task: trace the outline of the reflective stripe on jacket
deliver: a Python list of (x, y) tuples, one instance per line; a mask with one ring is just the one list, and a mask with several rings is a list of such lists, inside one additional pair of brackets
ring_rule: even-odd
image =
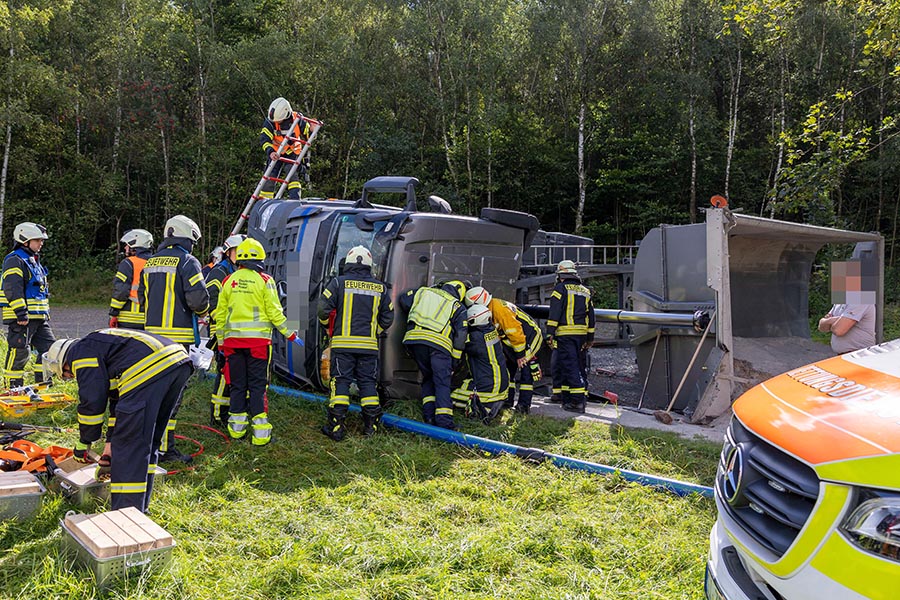
[(377, 336), (391, 325), (394, 315), (387, 285), (373, 277), (369, 267), (350, 265), (345, 268), (345, 274), (334, 278), (323, 292), (318, 304), (318, 315), (320, 323), (327, 326), (330, 312), (336, 310), (335, 324), (331, 345), (332, 349), (342, 349), (372, 354), (378, 352), (378, 343)]
[(272, 329), (275, 328), (284, 335), (289, 334), (284, 313), (277, 295), (274, 279), (267, 274), (258, 272), (252, 269), (240, 267), (224, 280), (216, 309), (213, 314), (217, 327), (217, 336), (220, 341), (236, 338), (249, 338), (271, 340)]
[(178, 244), (161, 246), (157, 253), (147, 260), (142, 272), (141, 283), (141, 296), (145, 313), (145, 330), (151, 333), (162, 335), (174, 341), (187, 344), (194, 343), (194, 315), (204, 315), (208, 310), (209, 298), (202, 275), (199, 261)]
[(136, 255), (128, 257), (120, 262), (113, 283), (113, 292), (111, 297), (109, 315), (117, 317), (120, 322), (144, 325), (144, 316), (139, 297), (139, 290), (142, 270), (152, 252), (142, 249)]
[(590, 290), (582, 284), (580, 279), (575, 276), (564, 276), (556, 284), (550, 298), (550, 308), (546, 326), (548, 334), (556, 336), (579, 335), (588, 335), (588, 342), (593, 340), (595, 324), (595, 319)]
[[(223, 258), (223, 260), (210, 269), (206, 276), (205, 285), (209, 295), (209, 311), (213, 315), (218, 305), (218, 301), (222, 286), (223, 281), (230, 275), (235, 272), (237, 267), (227, 258)], [(212, 318), (209, 325), (210, 331), (210, 336), (216, 335), (216, 328), (215, 319)]]
[(447, 352), (455, 359), (461, 358), (467, 335), (466, 312), (461, 303), (448, 293), (443, 290), (430, 287), (423, 287), (416, 290), (410, 290), (400, 297), (401, 306), (408, 312), (407, 331), (403, 339), (403, 343), (422, 343)]
[(468, 340), (465, 348), (466, 358), (473, 381), (474, 388), (477, 392), (480, 400), (487, 403), (506, 399), (509, 383), (509, 372), (507, 368), (499, 334), (493, 324), (479, 326), (470, 326), (468, 330)]
[(24, 247), (20, 246), (6, 256), (3, 264), (1, 289), (3, 296), (1, 300), (3, 322), (10, 323), (18, 320), (35, 319), (43, 320), (49, 316), (49, 291), (47, 279), (48, 271), (40, 264), (39, 256)]
[[(286, 132), (283, 132), (278, 126), (282, 123), (274, 124), (271, 120), (265, 119), (260, 135), (260, 143), (267, 157), (271, 151), (277, 151), (283, 140)], [(309, 123), (301, 118), (298, 124), (291, 133), (291, 138), (307, 140), (311, 130)], [(303, 148), (304, 143), (299, 141), (288, 142), (283, 151), (283, 155), (288, 155), (292, 154), (299, 155)], [(299, 113), (293, 112), (290, 121), (286, 120), (285, 127), (288, 127), (296, 118), (303, 116)]]

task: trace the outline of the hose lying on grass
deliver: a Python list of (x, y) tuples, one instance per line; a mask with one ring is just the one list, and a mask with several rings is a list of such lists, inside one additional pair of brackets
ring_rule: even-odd
[[(523, 459), (537, 462), (548, 461), (558, 467), (578, 470), (605, 475), (617, 474), (626, 480), (666, 491), (681, 496), (696, 494), (709, 498), (713, 498), (713, 489), (709, 487), (609, 466), (546, 452), (536, 448), (528, 448), (433, 426), (385, 412), (382, 418), (384, 424), (393, 428), (425, 436), (466, 447), (473, 448), (494, 454), (509, 454)], [(321, 403), (328, 402), (327, 397), (317, 394), (277, 385), (270, 385), (269, 389), (276, 393)], [(361, 410), (357, 405), (351, 405), (350, 410), (355, 411)]]

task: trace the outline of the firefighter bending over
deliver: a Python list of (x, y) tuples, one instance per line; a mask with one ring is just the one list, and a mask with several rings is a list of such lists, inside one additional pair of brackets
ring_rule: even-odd
[(466, 287), (461, 281), (452, 281), (435, 287), (422, 287), (417, 290), (409, 290), (399, 298), (399, 303), (402, 309), (408, 313), (407, 330), (403, 340), (415, 360), (422, 375), (421, 393), (423, 419), (425, 423), (455, 430), (451, 392), (451, 380), (454, 369), (460, 363), (468, 334), (465, 308), (462, 304)]
[(507, 395), (510, 378), (510, 374), (506, 367), (500, 336), (493, 322), (491, 310), (483, 304), (474, 304), (467, 309), (468, 337), (465, 347), (465, 356), (472, 379), (471, 385), (474, 391), (470, 394), (467, 409), (469, 416), (479, 419), (485, 424), (489, 424), (500, 412)]
[(48, 350), (55, 339), (49, 324), (49, 290), (47, 278), (48, 270), (40, 263), (39, 254), (48, 235), (46, 229), (41, 225), (24, 221), (13, 228), (14, 250), (5, 257), (2, 272), (2, 311), (3, 321), (8, 327), (7, 339), (8, 351), (5, 367), (5, 382), (7, 387), (18, 387), (24, 385), (24, 374), (32, 345), (38, 353), (34, 366), (34, 379), (36, 383), (43, 381), (42, 355)]
[(237, 270), (224, 280), (216, 309), (213, 315), (220, 346), (227, 360), (230, 388), (230, 412), (228, 420), (228, 434), (233, 439), (245, 438), (249, 426), (253, 446), (262, 446), (270, 443), (272, 429), (268, 420), (267, 389), (271, 356), (271, 344), (272, 328), (276, 329), (292, 343), (297, 339), (297, 331), (289, 332), (285, 324), (286, 319), (278, 298), (274, 280), (264, 270), (265, 250), (257, 240), (248, 237), (238, 245), (236, 251)]
[(376, 385), (378, 376), (378, 338), (393, 323), (394, 313), (387, 285), (372, 275), (373, 258), (369, 248), (357, 245), (348, 252), (342, 274), (331, 281), (323, 292), (318, 305), (319, 322), (327, 326), (331, 311), (335, 311), (334, 330), (331, 342), (331, 367), (332, 387), (326, 422), (322, 429), (323, 433), (335, 441), (343, 440), (347, 432), (344, 423), (349, 408), (351, 383), (355, 381), (358, 387), (364, 427), (364, 436), (372, 436), (379, 428), (382, 411)]
[(55, 342), (45, 356), (48, 371), (63, 379), (77, 379), (79, 398), (77, 413), (80, 434), (74, 450), (76, 462), (90, 463), (89, 453), (91, 445), (100, 439), (103, 421), (107, 408), (111, 380), (118, 380), (118, 400), (110, 415), (115, 424), (110, 440), (111, 508), (115, 510), (131, 506), (147, 512), (160, 445), (164, 437), (171, 414), (177, 404), (192, 370), (188, 355), (182, 346), (163, 337), (136, 330), (110, 328), (91, 333), (81, 339), (62, 339)]
[(563, 410), (584, 414), (587, 396), (585, 373), (586, 352), (592, 344), (594, 336), (595, 318), (590, 290), (581, 283), (574, 261), (564, 260), (557, 265), (557, 282), (551, 295), (549, 315), (546, 322), (547, 340), (554, 353), (553, 372), (553, 387), (561, 389), (562, 404)]
[(145, 321), (139, 298), (139, 289), (142, 270), (147, 260), (152, 254), (153, 238), (149, 231), (142, 229), (133, 229), (126, 232), (120, 240), (124, 245), (124, 251), (125, 259), (120, 262), (113, 283), (113, 290), (109, 312), (109, 327), (113, 328), (118, 327), (143, 330)]

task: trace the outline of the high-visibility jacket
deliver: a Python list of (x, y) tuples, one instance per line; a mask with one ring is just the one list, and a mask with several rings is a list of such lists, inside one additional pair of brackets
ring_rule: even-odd
[(203, 316), (208, 312), (209, 296), (205, 286), (199, 261), (188, 252), (185, 245), (178, 242), (176, 238), (168, 238), (159, 248), (156, 254), (149, 258), (143, 269), (139, 293), (145, 313), (145, 331), (164, 336), (174, 341), (185, 344), (195, 343), (194, 315)]
[(402, 308), (408, 312), (407, 331), (402, 342), (406, 344), (424, 344), (449, 353), (453, 359), (460, 359), (465, 346), (467, 331), (466, 312), (461, 303), (446, 291), (432, 287), (422, 287), (417, 290), (410, 290), (401, 296), (399, 300)]
[(140, 396), (134, 393), (149, 382), (169, 375), (171, 369), (190, 360), (187, 353), (181, 345), (166, 338), (142, 331), (116, 328), (99, 330), (91, 333), (72, 345), (67, 354), (67, 360), (78, 384), (79, 400), (77, 411), (81, 443), (90, 444), (100, 439), (111, 387), (114, 383), (119, 391), (114, 411), (121, 413), (132, 413), (140, 409)]
[(274, 279), (266, 273), (261, 273), (249, 268), (240, 267), (224, 280), (213, 317), (217, 325), (217, 337), (224, 346), (247, 346), (243, 341), (271, 343), (272, 328), (275, 328), (285, 336), (289, 334), (284, 313), (277, 295)]
[[(209, 296), (209, 311), (213, 315), (218, 305), (219, 296), (221, 292), (223, 281), (229, 276), (236, 271), (237, 266), (225, 257), (223, 260), (217, 264), (207, 273), (205, 283)], [(216, 328), (215, 319), (212, 318), (209, 325), (210, 331), (210, 336), (216, 335)]]
[(492, 298), (489, 307), (503, 343), (513, 350), (517, 358), (525, 358), (529, 360), (537, 354), (542, 344), (542, 337), (540, 329), (532, 317), (520, 309), (513, 303), (500, 299)]
[(1, 301), (3, 322), (7, 324), (20, 320), (34, 319), (39, 320), (47, 319), (49, 315), (49, 288), (47, 279), (48, 271), (40, 262), (39, 256), (27, 248), (21, 245), (5, 257), (2, 272), (2, 296)]
[(141, 274), (147, 260), (152, 254), (149, 249), (139, 249), (135, 255), (126, 258), (120, 262), (113, 283), (113, 291), (110, 306), (109, 315), (118, 318), (120, 322), (144, 325), (144, 314), (141, 308), (139, 293)]
[(587, 341), (592, 341), (594, 336), (595, 318), (590, 289), (582, 284), (581, 280), (575, 275), (563, 275), (555, 286), (550, 298), (550, 308), (546, 328), (547, 333), (554, 336), (587, 335)]
[(377, 336), (391, 325), (394, 315), (387, 285), (372, 276), (370, 267), (359, 265), (346, 266), (344, 275), (336, 277), (327, 285), (318, 302), (318, 314), (320, 322), (327, 327), (331, 311), (336, 310), (331, 346), (332, 350), (345, 350), (370, 354), (378, 352)]
[(287, 133), (295, 140), (287, 144), (283, 151), (282, 155), (299, 155), (303, 149), (304, 143), (296, 139), (307, 140), (311, 130), (309, 123), (302, 118), (292, 132), (287, 130), (296, 118), (303, 116), (295, 111), (290, 118), (276, 124), (269, 120), (265, 119), (260, 135), (260, 143), (267, 158), (270, 152), (277, 151)]
[(492, 324), (477, 326), (468, 326), (468, 338), (465, 348), (465, 353), (474, 388), (482, 402), (488, 403), (506, 399), (509, 383), (509, 372), (507, 368), (499, 333)]

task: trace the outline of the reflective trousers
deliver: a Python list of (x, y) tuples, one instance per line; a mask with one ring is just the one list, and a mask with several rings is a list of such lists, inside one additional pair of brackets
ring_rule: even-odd
[(455, 429), (451, 396), (452, 360), (449, 353), (425, 344), (406, 344), (422, 375), (421, 391), (423, 420), (427, 423), (450, 429)]
[(8, 330), (7, 339), (9, 348), (5, 365), (5, 380), (8, 387), (18, 387), (24, 385), (25, 368), (29, 358), (32, 346), (38, 354), (34, 364), (34, 382), (43, 382), (42, 354), (47, 352), (55, 340), (54, 336), (47, 319), (30, 319), (27, 325), (20, 325), (14, 322), (8, 324)]

